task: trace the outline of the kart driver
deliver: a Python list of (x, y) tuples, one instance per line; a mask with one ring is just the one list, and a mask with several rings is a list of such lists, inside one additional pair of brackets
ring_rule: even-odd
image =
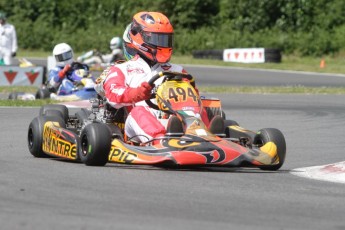
[[(89, 75), (89, 67), (85, 64), (80, 63), (78, 62), (74, 62), (73, 56), (74, 56), (71, 46), (65, 43), (59, 43), (54, 47), (53, 51), (53, 55), (56, 61), (56, 66), (49, 71), (48, 80), (48, 87), (49, 91), (54, 92), (58, 92), (58, 95), (67, 95), (71, 94), (75, 84), (81, 81), (81, 79)], [(79, 70), (76, 72), (73, 70)]]
[(144, 100), (150, 98), (152, 88), (148, 83), (151, 77), (161, 71), (186, 72), (183, 67), (175, 64), (169, 63), (173, 49), (173, 28), (168, 18), (163, 14), (159, 12), (139, 12), (133, 16), (132, 22), (124, 34), (124, 40), (125, 54), (128, 47), (131, 49), (131, 55), (136, 50), (136, 54), (132, 59), (120, 64), (114, 65), (105, 70), (100, 77), (100, 81), (95, 87), (96, 91), (101, 95), (105, 97), (110, 105), (115, 108), (120, 108), (126, 106), (129, 113), (125, 123), (125, 134), (134, 141), (145, 142), (162, 136), (166, 133), (166, 129), (162, 123), (158, 120), (158, 115), (156, 111), (148, 107)]

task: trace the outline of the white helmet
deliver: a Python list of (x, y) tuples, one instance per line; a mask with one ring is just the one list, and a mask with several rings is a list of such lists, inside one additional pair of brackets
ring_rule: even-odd
[(113, 37), (110, 42), (110, 49), (113, 50), (121, 47), (121, 38), (117, 37)]
[(53, 50), (53, 56), (54, 56), (56, 60), (56, 64), (59, 66), (64, 66), (73, 62), (73, 51), (69, 44), (64, 43), (60, 43), (55, 46)]

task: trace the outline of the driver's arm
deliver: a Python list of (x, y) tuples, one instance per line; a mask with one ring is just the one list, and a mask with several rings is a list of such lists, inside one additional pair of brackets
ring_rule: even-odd
[(134, 88), (128, 87), (125, 83), (125, 76), (121, 70), (114, 65), (110, 70), (103, 85), (104, 90), (105, 92), (105, 96), (110, 103), (116, 107), (120, 107), (130, 105), (140, 101), (145, 100), (150, 98), (151, 94), (152, 87), (146, 82), (141, 83), (140, 87)]

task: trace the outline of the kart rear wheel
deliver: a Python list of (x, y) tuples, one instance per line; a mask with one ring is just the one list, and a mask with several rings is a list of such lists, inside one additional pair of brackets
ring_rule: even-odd
[(263, 170), (268, 170), (275, 171), (279, 169), (283, 164), (285, 160), (286, 152), (286, 144), (285, 139), (281, 131), (277, 129), (273, 128), (265, 128), (260, 130), (258, 130), (260, 131), (256, 134), (254, 139), (253, 144), (258, 146), (259, 147), (263, 146), (264, 145), (268, 142), (273, 142), (277, 146), (277, 150), (279, 159), (279, 164), (275, 165), (258, 167)]
[[(67, 123), (69, 115), (68, 109), (65, 105), (55, 104), (47, 104), (49, 105), (45, 105), (40, 108), (39, 115), (47, 115), (47, 111), (53, 110), (58, 111), (61, 113), (63, 120)], [(48, 113), (49, 115), (49, 112)]]
[(89, 166), (104, 166), (107, 162), (110, 151), (111, 145), (111, 134), (109, 128), (105, 124), (99, 123), (91, 123), (84, 128), (81, 133), (80, 138), (80, 147), (78, 151), (79, 157), (82, 162)]
[(49, 88), (40, 88), (36, 93), (36, 99), (43, 99), (50, 98), (50, 96), (51, 92), (47, 89)]
[(10, 100), (14, 100), (18, 99), (18, 92), (12, 92), (11, 94), (10, 92), (8, 99)]
[(30, 153), (34, 156), (40, 158), (49, 156), (45, 153), (44, 153), (42, 149), (43, 139), (44, 124), (48, 121), (51, 121), (58, 122), (60, 126), (64, 128), (66, 127), (65, 123), (61, 117), (57, 116), (38, 116), (33, 119), (30, 124), (28, 130), (28, 137), (27, 135), (28, 146)]

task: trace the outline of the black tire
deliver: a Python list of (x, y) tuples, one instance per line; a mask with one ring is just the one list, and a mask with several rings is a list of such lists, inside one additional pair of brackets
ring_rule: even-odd
[(45, 111), (44, 115), (47, 116), (55, 116), (59, 117), (64, 120), (64, 117), (61, 111), (57, 110), (49, 110)]
[(281, 131), (277, 129), (273, 128), (265, 128), (260, 130), (259, 130), (254, 139), (253, 144), (258, 145), (258, 147), (260, 147), (264, 145), (268, 142), (272, 142), (276, 144), (278, 153), (279, 160), (279, 164), (270, 166), (266, 166), (260, 167), (260, 169), (265, 170), (275, 171), (282, 167), (283, 164), (285, 160), (286, 152), (286, 144), (285, 139)]
[(33, 119), (30, 124), (28, 130), (28, 137), (27, 135), (28, 147), (30, 152), (33, 156), (41, 158), (43, 157), (47, 157), (48, 155), (44, 153), (42, 149), (44, 125), (47, 121), (54, 121), (59, 122), (60, 126), (64, 128), (66, 127), (65, 123), (62, 119), (61, 117), (55, 116), (38, 116)]
[(36, 93), (35, 97), (37, 98), (35, 99), (43, 99), (50, 98), (50, 95), (51, 93), (48, 88), (40, 88)]
[(114, 138), (118, 139), (122, 141), (124, 140), (122, 131), (121, 130), (117, 125), (113, 124), (107, 124), (108, 129), (109, 129), (111, 134), (111, 138), (114, 139)]
[(18, 98), (18, 92), (12, 92), (11, 94), (10, 92), (8, 99), (13, 100), (17, 100)]
[(111, 145), (111, 134), (108, 127), (104, 124), (100, 123), (91, 123), (84, 128), (81, 133), (80, 138), (80, 146), (78, 150), (79, 157), (82, 162), (89, 166), (104, 166), (107, 162), (110, 151)]
[(55, 110), (61, 112), (62, 117), (65, 122), (66, 123), (67, 123), (69, 115), (68, 109), (65, 105), (55, 104), (47, 104), (49, 105), (45, 105), (40, 108), (39, 115), (44, 115), (50, 110)]
[(265, 51), (265, 62), (267, 62), (280, 63), (282, 58), (281, 51), (279, 49), (265, 48), (264, 53)]
[(225, 127), (230, 126), (239, 126), (238, 122), (237, 122), (234, 120), (224, 120), (224, 123)]
[(223, 50), (196, 50), (192, 52), (192, 54), (194, 58), (207, 59), (213, 59), (222, 60), (223, 58)]

